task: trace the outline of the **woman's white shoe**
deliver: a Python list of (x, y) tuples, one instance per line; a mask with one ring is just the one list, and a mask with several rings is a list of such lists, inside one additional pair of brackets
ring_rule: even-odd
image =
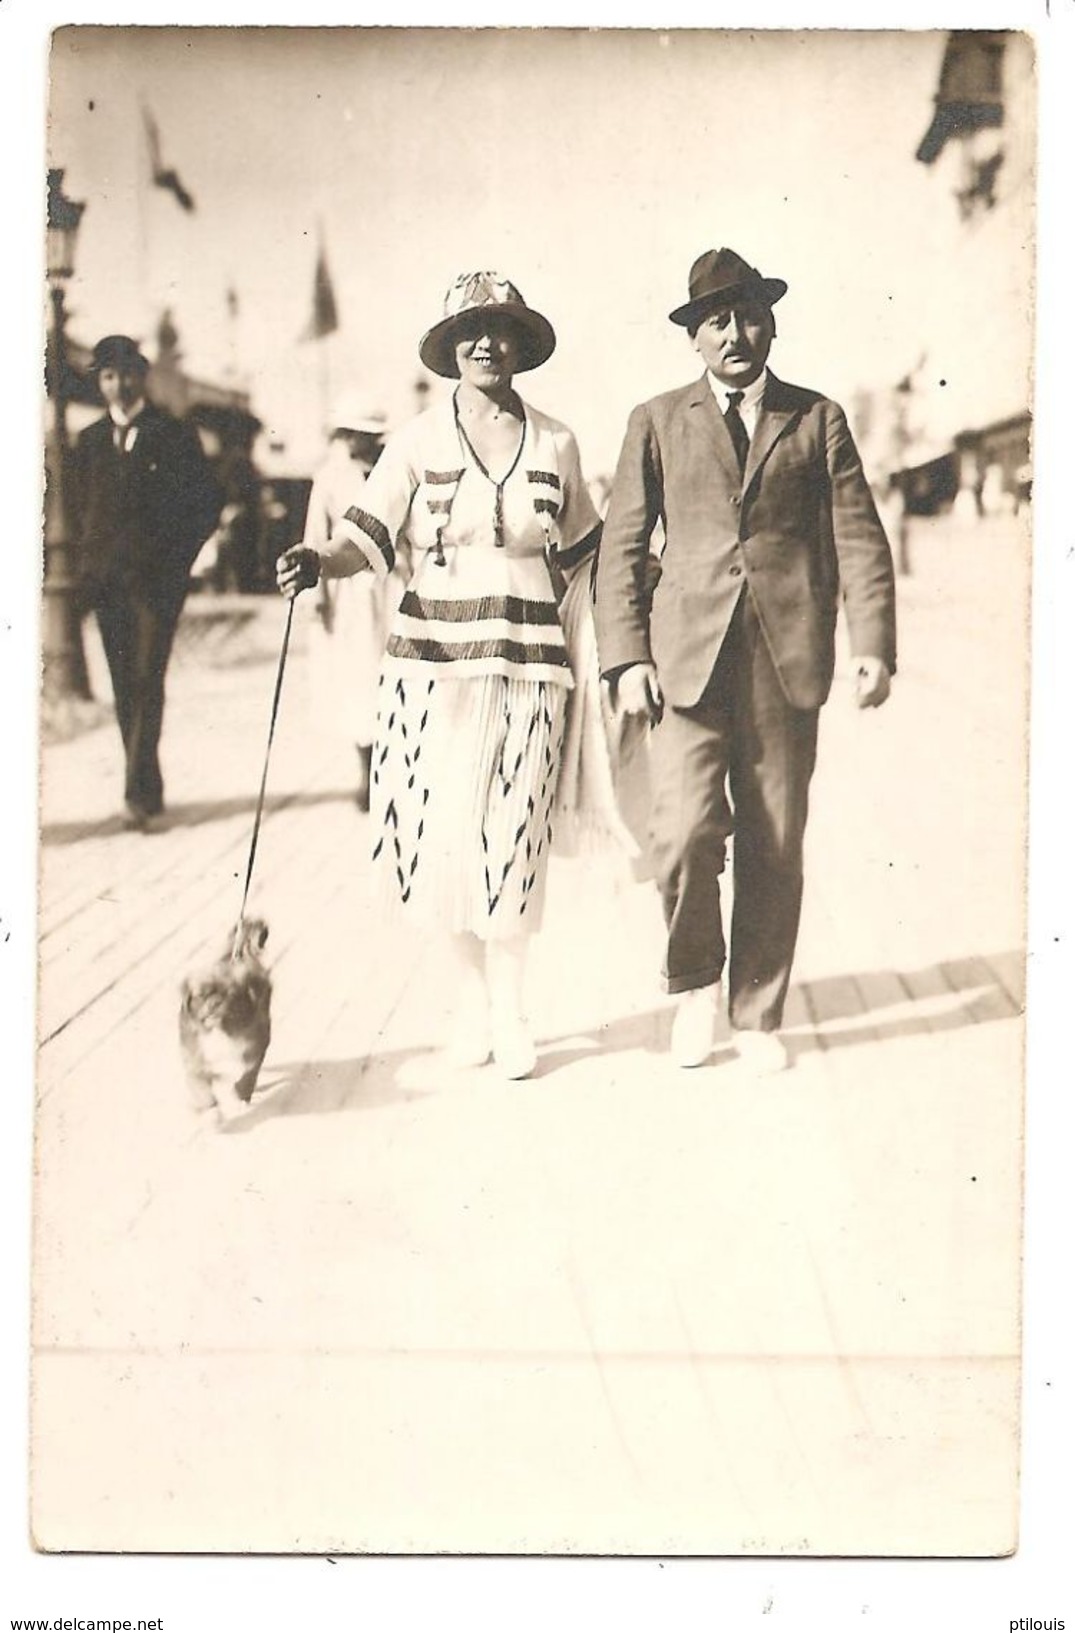
[(493, 1048), (488, 1001), (483, 990), (476, 985), (464, 984), (459, 995), (451, 1032), (443, 1053), (445, 1062), (450, 1068), (459, 1070), (481, 1066), (487, 1062)]
[(443, 1051), (444, 1060), (451, 1069), (460, 1070), (482, 1066), (488, 1061), (491, 1053), (491, 1040), (487, 1029), (465, 1028), (459, 1025)]
[(517, 1015), (493, 1017), (492, 1030), (492, 1044), (494, 1060), (500, 1071), (511, 1080), (525, 1079), (530, 1076), (537, 1062), (537, 1051), (531, 1032), (522, 1017)]

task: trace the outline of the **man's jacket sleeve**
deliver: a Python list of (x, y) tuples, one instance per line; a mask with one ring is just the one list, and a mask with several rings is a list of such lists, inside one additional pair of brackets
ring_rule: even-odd
[(826, 425), (826, 454), (831, 494), (831, 523), (851, 652), (854, 657), (878, 657), (893, 674), (896, 668), (896, 624), (894, 571), (891, 549), (881, 523), (843, 410), (831, 403)]
[(602, 536), (597, 572), (596, 623), (601, 674), (611, 676), (632, 664), (651, 661), (649, 638), (649, 609), (652, 585), (649, 569), (651, 536), (663, 513), (660, 453), (648, 407), (644, 404), (632, 411), (617, 467)]

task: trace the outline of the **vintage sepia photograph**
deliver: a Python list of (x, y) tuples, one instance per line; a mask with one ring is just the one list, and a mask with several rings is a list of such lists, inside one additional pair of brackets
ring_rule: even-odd
[(43, 1553), (999, 1559), (1020, 1540), (1029, 744), (1040, 51), (1022, 28), (285, 27), (63, 25), (50, 34), (43, 194), (43, 516), (29, 1484), (32, 1545)]

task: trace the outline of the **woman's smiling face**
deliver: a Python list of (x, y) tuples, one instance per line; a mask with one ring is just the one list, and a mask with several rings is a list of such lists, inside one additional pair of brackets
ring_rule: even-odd
[(475, 311), (461, 324), (455, 346), (455, 360), (460, 380), (484, 390), (508, 385), (517, 369), (522, 355), (516, 326), (510, 318), (491, 312)]

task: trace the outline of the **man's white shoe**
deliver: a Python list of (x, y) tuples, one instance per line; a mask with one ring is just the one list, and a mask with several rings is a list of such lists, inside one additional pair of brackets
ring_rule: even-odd
[(711, 985), (689, 991), (680, 996), (673, 1020), (670, 1045), (672, 1057), (681, 1068), (692, 1068), (704, 1065), (713, 1050), (718, 986)]
[(756, 1075), (767, 1075), (777, 1073), (787, 1069), (790, 1063), (787, 1049), (776, 1032), (764, 1032), (753, 1030), (733, 1030), (732, 1037), (734, 1046), (739, 1057), (750, 1071)]

